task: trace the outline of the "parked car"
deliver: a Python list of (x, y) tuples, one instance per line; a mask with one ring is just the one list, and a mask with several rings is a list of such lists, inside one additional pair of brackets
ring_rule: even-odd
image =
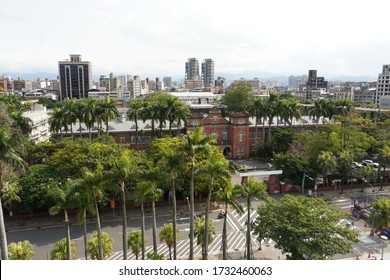
[(357, 162), (353, 162), (352, 167), (353, 169), (358, 168), (362, 168), (363, 166), (363, 165)]
[(363, 159), (362, 164), (366, 166), (371, 166), (375, 168), (378, 168), (379, 167), (379, 163), (375, 162), (371, 160), (364, 160)]

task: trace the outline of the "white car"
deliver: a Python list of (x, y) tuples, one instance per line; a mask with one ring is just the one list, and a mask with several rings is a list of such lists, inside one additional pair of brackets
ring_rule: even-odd
[(363, 166), (363, 165), (357, 162), (353, 162), (352, 167), (353, 168), (362, 168)]
[(371, 166), (375, 168), (378, 168), (379, 167), (379, 163), (375, 162), (371, 160), (364, 160), (363, 159), (362, 164), (367, 166)]

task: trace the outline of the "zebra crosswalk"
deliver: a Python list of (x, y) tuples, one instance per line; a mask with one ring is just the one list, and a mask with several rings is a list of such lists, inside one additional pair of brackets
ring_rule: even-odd
[[(245, 223), (247, 216), (246, 208), (244, 208), (244, 213), (241, 214), (234, 210), (228, 213), (227, 222), (231, 228), (227, 233), (227, 243), (228, 253), (233, 252), (241, 251), (245, 250), (246, 244), (246, 227)], [(186, 259), (189, 255), (189, 238), (184, 240), (178, 240), (177, 245), (177, 259)], [(209, 255), (217, 255), (221, 253), (222, 249), (222, 233), (218, 232), (215, 236), (213, 242), (209, 246)], [(165, 258), (169, 260), (169, 249), (167, 245), (163, 243), (158, 244), (157, 251), (160, 254), (164, 254)], [(123, 260), (123, 254), (121, 250), (110, 255), (106, 260)], [(251, 236), (252, 247), (257, 249), (260, 245), (260, 243), (252, 231)], [(194, 256), (200, 257), (202, 252), (201, 246), (195, 244), (194, 249)], [(257, 216), (257, 212), (251, 209), (250, 214), (250, 221), (255, 220)], [(135, 260), (136, 256), (129, 250), (127, 257), (128, 260)], [(145, 248), (145, 254), (153, 251), (153, 246), (150, 245)], [(273, 240), (262, 240), (261, 244), (271, 244)], [(138, 259), (142, 258), (139, 254)], [(173, 247), (172, 249), (172, 256), (173, 254)]]

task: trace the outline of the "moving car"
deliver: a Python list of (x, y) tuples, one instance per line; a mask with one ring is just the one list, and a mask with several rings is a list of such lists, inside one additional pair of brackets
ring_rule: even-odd
[(379, 163), (375, 162), (371, 160), (364, 160), (363, 159), (362, 164), (367, 166), (371, 166), (375, 168), (378, 168), (379, 167)]
[(362, 168), (363, 166), (363, 165), (357, 162), (353, 162), (352, 167), (353, 169), (358, 168)]

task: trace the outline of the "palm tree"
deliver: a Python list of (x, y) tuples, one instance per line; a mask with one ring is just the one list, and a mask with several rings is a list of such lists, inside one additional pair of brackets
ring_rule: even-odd
[(75, 189), (73, 184), (69, 181), (66, 181), (65, 184), (58, 183), (60, 184), (55, 183), (49, 190), (49, 195), (55, 202), (54, 206), (49, 209), (49, 215), (56, 215), (62, 211), (64, 212), (64, 218), (66, 229), (66, 254), (67, 260), (71, 260), (71, 244), (70, 227), (70, 223), (68, 213), (68, 211), (76, 206), (77, 202), (74, 196)]
[(238, 198), (241, 193), (241, 186), (232, 184), (233, 183), (228, 183), (230, 184), (224, 184), (219, 191), (216, 192), (217, 197), (224, 202), (224, 213), (225, 213), (223, 222), (222, 239), (222, 254), (223, 260), (227, 260), (227, 223), (228, 209), (228, 205), (231, 205), (237, 212), (241, 214), (243, 213), (243, 209), (237, 198)]
[[(101, 260), (105, 258), (105, 257), (110, 256), (113, 250), (113, 239), (109, 237), (109, 235), (105, 232), (101, 232), (101, 242), (99, 242), (99, 238), (98, 236), (99, 234), (95, 232), (91, 237), (91, 238), (88, 242), (88, 251), (90, 255), (91, 259), (96, 260), (94, 259)], [(102, 245), (98, 244), (101, 243)]]
[(169, 257), (171, 261), (172, 259), (172, 254), (171, 249), (173, 244), (173, 240), (174, 238), (177, 239), (179, 238), (179, 231), (178, 229), (174, 230), (172, 222), (168, 224), (164, 224), (159, 234), (160, 240), (160, 242), (164, 242), (166, 243), (169, 250)]
[[(390, 162), (390, 146), (387, 146), (386, 144), (386, 146), (379, 150), (379, 154), (380, 164), (378, 168), (378, 175), (380, 172), (380, 167), (383, 166), (383, 180), (381, 185), (380, 190), (383, 190), (384, 179), (386, 164), (387, 166)], [(379, 177), (380, 179), (380, 176)]]
[(108, 134), (109, 127), (108, 122), (114, 118), (119, 116), (119, 113), (117, 108), (116, 105), (117, 102), (114, 100), (112, 100), (108, 97), (106, 97), (103, 101), (98, 104), (102, 113), (101, 119), (105, 122), (106, 128), (106, 132), (107, 136)]
[(352, 168), (353, 158), (349, 151), (347, 150), (343, 150), (340, 154), (339, 158), (338, 159), (338, 163), (337, 165), (342, 176), (341, 182), (342, 190), (341, 188), (341, 193), (343, 193), (343, 187), (346, 183), (347, 184), (348, 179), (348, 175), (351, 171)]
[(129, 107), (129, 109), (127, 112), (127, 117), (130, 121), (134, 121), (135, 122), (135, 126), (136, 132), (135, 142), (137, 149), (139, 149), (138, 140), (138, 119), (140, 118), (142, 109), (142, 102), (135, 100), (133, 100)]
[[(176, 191), (176, 185), (175, 187), (176, 180), (179, 175), (180, 170), (181, 170), (184, 163), (184, 154), (180, 151), (176, 151), (172, 149), (167, 149), (163, 154), (162, 165), (166, 167), (166, 168), (170, 174), (170, 178), (172, 182), (172, 202), (173, 214), (172, 218), (173, 222), (173, 232), (175, 232), (177, 227), (176, 224), (177, 214)], [(176, 235), (173, 236), (173, 242), (174, 260), (178, 259), (177, 258), (177, 245)]]
[(162, 182), (166, 181), (167, 177), (164, 173), (161, 172), (159, 167), (151, 167), (148, 169), (144, 170), (143, 174), (141, 175), (144, 182), (141, 186), (144, 190), (142, 192), (152, 203), (152, 217), (153, 221), (152, 224), (153, 246), (153, 250), (157, 255), (157, 234), (156, 213), (155, 202), (159, 200), (163, 194), (162, 190), (158, 188), (158, 184)]
[(148, 187), (146, 183), (144, 182), (140, 182), (142, 183), (139, 183), (136, 190), (135, 203), (141, 206), (141, 240), (142, 260), (145, 260), (145, 245), (146, 241), (145, 234), (145, 220), (144, 203), (147, 201), (148, 197)]
[(197, 127), (193, 132), (189, 132), (185, 135), (181, 135), (181, 139), (183, 142), (183, 151), (187, 154), (190, 159), (191, 167), (190, 194), (190, 248), (189, 259), (193, 261), (194, 247), (194, 176), (196, 164), (195, 160), (198, 153), (207, 154), (211, 149), (211, 144), (215, 143), (211, 137), (203, 135), (204, 127)]
[(31, 119), (27, 117), (23, 116), (23, 112), (19, 111), (16, 111), (11, 114), (12, 119), (16, 122), (17, 127), (21, 129), (22, 132), (26, 132), (30, 133), (32, 131), (33, 123)]
[(62, 129), (64, 125), (65, 116), (64, 115), (64, 110), (58, 107), (55, 107), (53, 110), (51, 115), (49, 119), (49, 126), (51, 131), (55, 133), (61, 132), (60, 133), (60, 138), (61, 142), (63, 140), (63, 136)]
[(387, 226), (390, 222), (390, 199), (389, 199), (385, 197), (382, 197), (373, 203), (370, 212), (370, 218), (373, 222), (376, 228), (382, 229), (382, 228)]
[(205, 231), (206, 233), (206, 220), (204, 216), (200, 216), (202, 217), (198, 217), (195, 219), (194, 236), (196, 237), (197, 241), (197, 245), (201, 245), (202, 247), (202, 255), (204, 255), (205, 248), (206, 244), (206, 239), (207, 237), (207, 243), (209, 244), (213, 242), (216, 232), (213, 220), (209, 220), (208, 225), (208, 229), (209, 233), (206, 237)]
[(72, 100), (66, 101), (64, 107), (63, 106), (64, 116), (64, 120), (66, 124), (70, 126), (71, 137), (72, 141), (74, 139), (73, 128), (73, 124), (75, 124), (77, 120), (76, 109), (77, 104), (75, 99), (70, 99)]
[(203, 168), (197, 170), (196, 174), (204, 174), (210, 181), (209, 189), (207, 198), (205, 214), (205, 230), (204, 245), (204, 249), (202, 259), (207, 260), (208, 258), (208, 237), (209, 231), (208, 233), (209, 210), (214, 186), (217, 181), (221, 184), (228, 184), (231, 177), (228, 171), (229, 163), (226, 159), (220, 159), (215, 156), (211, 156), (209, 160), (208, 160)]
[(85, 104), (83, 120), (88, 130), (89, 134), (89, 138), (90, 142), (92, 140), (91, 131), (97, 119), (97, 102), (95, 99), (89, 98), (85, 100)]
[(84, 121), (86, 106), (84, 102), (80, 102), (80, 101), (76, 103), (73, 109), (74, 116), (75, 116), (79, 123), (79, 134), (80, 140), (82, 137), (82, 124)]
[(243, 183), (241, 186), (241, 192), (242, 196), (246, 199), (247, 214), (246, 227), (247, 225), (246, 238), (246, 256), (249, 261), (251, 258), (251, 239), (250, 235), (251, 229), (250, 212), (252, 209), (251, 205), (251, 201), (254, 197), (255, 198), (262, 200), (267, 200), (266, 190), (266, 186), (264, 182), (259, 182), (255, 181), (251, 176), (248, 181)]
[(189, 110), (187, 106), (185, 104), (178, 100), (178, 98), (173, 96), (169, 96), (166, 101), (167, 109), (167, 118), (169, 122), (169, 134), (171, 134), (172, 129), (172, 125), (174, 121), (177, 121), (177, 130), (181, 124), (181, 121), (187, 122), (186, 121), (189, 114)]
[(137, 260), (139, 259), (139, 255), (142, 250), (143, 245), (142, 235), (141, 231), (137, 230), (133, 230), (129, 233), (127, 241), (128, 248), (130, 248), (132, 252), (136, 257), (136, 261)]
[(332, 152), (328, 151), (322, 151), (318, 157), (317, 162), (322, 171), (324, 186), (326, 186), (328, 185), (327, 178), (328, 172), (330, 172), (334, 170), (336, 168), (337, 164), (336, 159)]
[(277, 106), (278, 104), (278, 100), (279, 100), (278, 96), (275, 92), (271, 92), (268, 99), (266, 101), (266, 105), (267, 109), (266, 112), (268, 120), (269, 129), (268, 138), (268, 143), (270, 143), (272, 139), (272, 136), (271, 125), (273, 122), (274, 117), (277, 116), (278, 112)]
[(50, 259), (53, 260), (68, 260), (72, 259), (72, 260), (76, 259), (76, 246), (75, 242), (71, 242), (70, 245), (71, 250), (70, 259), (68, 256), (68, 251), (67, 246), (68, 248), (68, 243), (66, 238), (64, 238), (54, 243), (53, 247), (54, 247), (50, 252)]
[(95, 209), (96, 219), (98, 248), (99, 250), (99, 259), (102, 259), (103, 253), (102, 233), (101, 228), (99, 209), (98, 203), (102, 196), (103, 196), (104, 190), (105, 185), (109, 179), (103, 171), (101, 166), (98, 166), (96, 170), (92, 171), (85, 167), (81, 168), (81, 175), (82, 173), (81, 179), (79, 179), (75, 182), (76, 186), (80, 187), (82, 190), (82, 192), (89, 191), (92, 195), (93, 200)]
[(8, 259), (11, 260), (31, 260), (32, 258), (35, 254), (33, 250), (32, 251), (32, 246), (30, 242), (27, 240), (23, 240), (25, 241), (13, 242), (8, 245)]
[(128, 178), (132, 171), (133, 165), (131, 159), (131, 155), (130, 150), (123, 150), (121, 157), (114, 162), (114, 165), (111, 171), (115, 179), (119, 181), (119, 187), (121, 195), (122, 207), (122, 232), (123, 254), (123, 259), (126, 260), (127, 258), (127, 250), (128, 252), (127, 243), (127, 224), (126, 201), (125, 182)]
[[(3, 176), (4, 168), (4, 164), (9, 164), (17, 169), (22, 172), (26, 171), (27, 164), (17, 153), (15, 149), (19, 144), (12, 136), (10, 128), (6, 126), (1, 126), (0, 129), (0, 190), (1, 192), (4, 186)], [(0, 198), (0, 239), (1, 259), (6, 260), (8, 259), (6, 233), (2, 208), (1, 196)]]
[[(255, 118), (255, 144), (259, 143), (258, 142), (258, 125), (262, 119), (266, 116), (266, 112), (265, 103), (264, 99), (259, 97), (256, 97), (252, 98), (251, 103), (248, 108), (248, 110), (249, 114)], [(264, 119), (263, 121), (263, 128), (264, 126)]]

